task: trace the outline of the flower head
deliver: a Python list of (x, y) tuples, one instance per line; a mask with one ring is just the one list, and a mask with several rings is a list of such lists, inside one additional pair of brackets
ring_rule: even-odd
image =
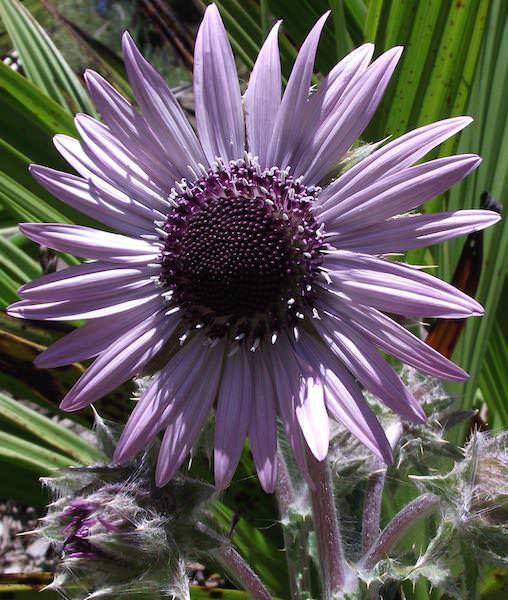
[(42, 353), (36, 363), (45, 368), (98, 356), (64, 399), (61, 408), (78, 411), (131, 377), (140, 374), (164, 351), (165, 363), (136, 405), (119, 442), (114, 460), (125, 463), (164, 431), (157, 471), (157, 484), (164, 485), (176, 472), (215, 406), (215, 476), (218, 487), (225, 487), (233, 476), (247, 435), (263, 488), (273, 491), (276, 480), (276, 418), (280, 416), (297, 462), (305, 472), (305, 444), (319, 460), (326, 456), (329, 436), (328, 415), (342, 422), (377, 455), (390, 462), (392, 450), (380, 425), (364, 400), (358, 382), (390, 408), (413, 421), (424, 419), (422, 408), (377, 350), (381, 349), (430, 375), (461, 381), (467, 375), (385, 314), (456, 318), (482, 314), (482, 306), (459, 291), (416, 268), (382, 257), (386, 254), (432, 244), (493, 224), (500, 218), (494, 212), (471, 210), (430, 215), (406, 214), (459, 181), (481, 162), (476, 155), (451, 156), (416, 164), (428, 152), (471, 122), (463, 116), (427, 125), (347, 162), (348, 169), (325, 185), (371, 119), (402, 53), (395, 47), (371, 62), (374, 47), (367, 43), (344, 58), (309, 96), (315, 51), (327, 14), (317, 22), (302, 46), (282, 97), (277, 22), (263, 45), (242, 101), (232, 50), (216, 6), (208, 6), (196, 40), (194, 78), (196, 133), (163, 79), (141, 55), (127, 33), (123, 41), (126, 69), (140, 110), (136, 109), (97, 73), (87, 71), (85, 80), (104, 123), (82, 114), (75, 118), (81, 141), (59, 134), (54, 143), (80, 176), (33, 165), (33, 176), (54, 195), (121, 234), (66, 224), (21, 224), (21, 230), (34, 241), (90, 261), (43, 277), (21, 288), (23, 300), (10, 307), (10, 315), (33, 319), (88, 319), (88, 323)]
[[(109, 466), (102, 464), (64, 469), (43, 481), (52, 493), (53, 499), (38, 531), (53, 543), (59, 556), (56, 576), (51, 586), (72, 599), (111, 598), (143, 594), (147, 597), (186, 598), (188, 594), (173, 595), (174, 589), (188, 589), (188, 580), (185, 570), (185, 562), (219, 546), (224, 540), (217, 534), (211, 535), (198, 527), (199, 518), (204, 516), (204, 504), (212, 500), (214, 487), (188, 478), (176, 478), (162, 490), (154, 488), (153, 477), (155, 447), (125, 467)], [(97, 441), (110, 459), (108, 448), (113, 440), (112, 433), (101, 419), (97, 417)]]

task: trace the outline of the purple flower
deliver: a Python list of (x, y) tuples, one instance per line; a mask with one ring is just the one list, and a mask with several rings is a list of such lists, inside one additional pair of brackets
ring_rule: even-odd
[(194, 82), (197, 135), (161, 76), (143, 58), (127, 33), (123, 39), (126, 69), (139, 107), (138, 112), (98, 74), (88, 70), (85, 78), (104, 124), (84, 114), (75, 118), (81, 141), (58, 134), (54, 143), (80, 176), (33, 165), (32, 175), (55, 196), (121, 234), (68, 224), (21, 224), (21, 230), (33, 241), (92, 261), (45, 276), (21, 288), (23, 300), (10, 307), (9, 315), (38, 320), (87, 319), (86, 323), (37, 357), (37, 366), (52, 367), (97, 357), (61, 403), (64, 410), (80, 410), (139, 373), (165, 347), (166, 363), (137, 404), (121, 436), (114, 460), (127, 462), (165, 430), (155, 477), (160, 486), (173, 477), (215, 406), (215, 479), (220, 489), (230, 482), (247, 436), (262, 486), (272, 492), (276, 481), (276, 417), (282, 420), (297, 463), (305, 472), (305, 444), (320, 461), (328, 454), (329, 416), (340, 421), (376, 454), (389, 463), (391, 451), (386, 435), (364, 399), (359, 384), (400, 415), (415, 422), (425, 419), (419, 404), (377, 350), (382, 350), (435, 377), (462, 381), (468, 375), (384, 313), (423, 317), (462, 318), (483, 313), (479, 303), (417, 268), (382, 257), (386, 254), (433, 244), (492, 225), (500, 217), (491, 211), (469, 210), (435, 214), (406, 214), (462, 179), (481, 162), (475, 154), (453, 156), (416, 164), (424, 155), (472, 121), (466, 117), (453, 118), (419, 128), (375, 150), (326, 185), (318, 187), (347, 154), (372, 117), (401, 55), (401, 48), (393, 48), (371, 63), (374, 47), (366, 43), (343, 59), (309, 97), (315, 51), (327, 14), (318, 21), (303, 44), (282, 98), (276, 23), (263, 46), (242, 99), (232, 52), (216, 6), (208, 8), (196, 40)]
[[(39, 535), (51, 543), (59, 556), (54, 579), (49, 587), (70, 600), (82, 600), (94, 598), (163, 598), (187, 598), (188, 594), (175, 592), (187, 590), (189, 581), (185, 569), (185, 562), (218, 549), (229, 541), (214, 531), (204, 527), (201, 520), (215, 491), (212, 486), (189, 478), (176, 477), (162, 492), (154, 488), (153, 474), (158, 443), (142, 454), (126, 466), (96, 464), (85, 467), (72, 467), (58, 471), (42, 481), (50, 492), (52, 500), (38, 530)], [(96, 416), (96, 442), (107, 457), (114, 434), (101, 419)]]
[(109, 522), (100, 516), (100, 508), (97, 504), (81, 499), (70, 501), (70, 503), (61, 514), (60, 519), (66, 523), (63, 529), (64, 540), (62, 546), (63, 556), (71, 558), (87, 558), (99, 560), (101, 556), (101, 550), (93, 545), (90, 540), (90, 532), (91, 528), (101, 528), (107, 532), (117, 532), (122, 528), (117, 525)]

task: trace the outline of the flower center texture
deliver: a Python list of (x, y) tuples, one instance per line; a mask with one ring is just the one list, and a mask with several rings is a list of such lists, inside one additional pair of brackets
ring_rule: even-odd
[(312, 305), (312, 282), (321, 263), (322, 235), (312, 213), (312, 207), (320, 188), (309, 188), (277, 168), (262, 171), (254, 159), (248, 158), (225, 165), (218, 164), (191, 183), (182, 180), (171, 193), (169, 214), (160, 228), (164, 246), (161, 256), (162, 269), (161, 282), (170, 292), (173, 302), (185, 310), (186, 322), (192, 327), (206, 327), (211, 339), (230, 334), (235, 338), (261, 341), (269, 334), (277, 333), (285, 325), (294, 325)]
[(192, 292), (195, 302), (211, 309), (218, 315), (232, 314), (250, 316), (258, 312), (264, 312), (285, 293), (290, 284), (291, 264), (291, 241), (283, 224), (266, 206), (262, 198), (251, 199), (240, 197), (227, 200), (221, 198), (208, 201), (190, 217), (181, 241), (181, 250), (179, 254), (182, 281)]

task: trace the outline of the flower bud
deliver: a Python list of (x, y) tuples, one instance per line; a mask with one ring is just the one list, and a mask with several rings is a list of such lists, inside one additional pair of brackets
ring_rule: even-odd
[(508, 433), (493, 435), (483, 432), (476, 432), (472, 437), (464, 449), (464, 458), (455, 464), (454, 468), (445, 476), (416, 477), (417, 482), (426, 489), (440, 496), (443, 502), (445, 522), (452, 526), (463, 542), (473, 546), (477, 557), (481, 557), (488, 562), (507, 564), (508, 548)]
[[(120, 467), (101, 464), (88, 467), (66, 468), (53, 477), (43, 480), (55, 498), (48, 508), (48, 512), (39, 531), (53, 542), (60, 556), (60, 563), (52, 587), (64, 593), (69, 599), (114, 598), (134, 595), (141, 598), (173, 598), (175, 589), (179, 590), (178, 598), (185, 598), (181, 591), (189, 588), (184, 566), (186, 561), (194, 558), (198, 553), (219, 545), (219, 538), (208, 535), (196, 526), (203, 503), (212, 496), (215, 489), (204, 483), (186, 478), (176, 479), (163, 488), (156, 488), (154, 480), (155, 449), (128, 466)], [(97, 433), (104, 450), (114, 447), (108, 441), (112, 434), (102, 421), (98, 424)]]

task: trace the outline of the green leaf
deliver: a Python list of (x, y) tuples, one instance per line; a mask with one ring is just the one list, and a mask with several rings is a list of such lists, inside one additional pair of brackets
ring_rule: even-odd
[(23, 338), (27, 342), (33, 342), (39, 346), (48, 346), (64, 335), (68, 329), (66, 329), (54, 324), (48, 325), (48, 323), (41, 325), (34, 322), (7, 316), (5, 312), (0, 310), (0, 332), (8, 334), (12, 334), (19, 338)]
[(366, 1), (362, 0), (345, 0), (344, 2), (347, 25), (356, 46), (358, 44), (362, 41), (362, 33), (364, 29), (367, 17), (367, 8)]
[[(38, 369), (33, 363), (36, 356), (45, 347), (26, 339), (33, 337), (42, 341), (44, 331), (48, 332), (48, 339), (54, 339), (71, 330), (68, 325), (56, 324), (46, 324), (45, 328), (34, 326), (23, 320), (6, 317), (0, 311), (0, 362), (2, 369), (0, 376), (0, 384), (7, 387), (14, 397), (25, 398), (27, 388), (31, 393), (31, 399), (56, 413), (81, 422), (93, 423), (93, 415), (91, 409), (86, 409), (77, 413), (62, 413), (57, 405), (84, 371), (84, 367), (77, 363), (53, 369)], [(101, 399), (95, 406), (104, 418), (124, 423), (131, 409), (130, 403), (134, 390), (133, 381), (128, 381)]]
[[(328, 0), (301, 0), (297, 2), (290, 0), (267, 0), (270, 10), (274, 16), (283, 20), (284, 32), (286, 32), (296, 47), (300, 47), (312, 27), (316, 22), (330, 7)], [(316, 58), (316, 70), (322, 73), (327, 73), (336, 63), (339, 57), (337, 50), (339, 42), (342, 46), (343, 40), (336, 40), (336, 23), (334, 17), (329, 17), (323, 29)]]
[(71, 222), (63, 214), (50, 206), (39, 197), (16, 181), (6, 173), (0, 170), (0, 201), (4, 203), (15, 216), (19, 222), (30, 221), (55, 222)]
[(251, 69), (256, 59), (262, 40), (261, 17), (258, 7), (252, 2), (248, 0), (247, 3), (241, 3), (236, 0), (220, 0), (217, 3), (225, 23), (226, 28), (238, 57)]
[[(242, 1), (238, 0), (218, 0), (216, 3), (220, 11), (232, 45), (238, 58), (251, 70), (257, 58), (261, 45), (269, 27), (267, 11), (267, 5), (270, 6), (270, 1), (263, 4), (263, 11), (261, 11), (259, 4), (253, 0)], [(282, 31), (279, 35), (279, 43), (283, 76), (288, 77), (292, 65), (296, 56), (296, 50), (285, 34)], [(207, 1), (205, 5), (211, 3)]]
[[(365, 32), (368, 40), (374, 41), (383, 50), (397, 43), (405, 46), (402, 62), (366, 135), (367, 139), (379, 139), (387, 135), (398, 135), (419, 125), (458, 114), (472, 114), (477, 121), (460, 136), (454, 136), (434, 154), (442, 156), (457, 152), (477, 152), (484, 157), (484, 163), (478, 171), (452, 190), (448, 195), (434, 200), (425, 206), (426, 211), (431, 212), (445, 208), (453, 210), (478, 206), (480, 195), (484, 190), (491, 190), (496, 198), (506, 197), (508, 178), (502, 157), (508, 152), (508, 121), (505, 108), (505, 99), (508, 92), (508, 29), (507, 20), (508, 6), (503, 1), (478, 0), (444, 3), (438, 0), (399, 2), (376, 0), (370, 3)], [(477, 297), (486, 305), (486, 316), (481, 319), (469, 319), (455, 358), (473, 376), (466, 386), (465, 406), (471, 406), (478, 386), (480, 371), (488, 345), (504, 280), (508, 247), (508, 229), (504, 223), (485, 233), (484, 272)], [(409, 253), (412, 261), (439, 265), (439, 276), (450, 281), (463, 243), (459, 240), (427, 251)]]
[(90, 464), (104, 459), (103, 454), (75, 433), (13, 399), (0, 392), (0, 417), (9, 421), (25, 431), (30, 433), (41, 440), (44, 444), (52, 447), (82, 464)]
[[(458, 151), (477, 152), (484, 159), (478, 170), (450, 192), (449, 209), (478, 207), (481, 193), (487, 190), (498, 200), (502, 202), (508, 197), (508, 174), (505, 157), (508, 153), (508, 115), (506, 111), (506, 98), (508, 94), (508, 4), (502, 0), (494, 0), (489, 15), (484, 45), (469, 104), (469, 112), (476, 117), (475, 123), (465, 131), (461, 138)], [(501, 300), (506, 279), (508, 248), (508, 221), (506, 218), (484, 234), (484, 258), (477, 298), (485, 306), (485, 315), (480, 319), (469, 319), (455, 356), (458, 363), (471, 373), (471, 377), (465, 388), (464, 406), (468, 407), (472, 405), (477, 392), (481, 374), (492, 333), (498, 326), (498, 332), (494, 336), (491, 354), (501, 349), (499, 343), (499, 331), (504, 330), (505, 314), (505, 305)], [(453, 270), (461, 247), (460, 241), (450, 245), (447, 252), (441, 254), (442, 274), (447, 277)], [(505, 400), (501, 401), (502, 387), (490, 408), (501, 417)], [(488, 389), (495, 383), (491, 381), (483, 395), (489, 402)], [(496, 366), (496, 370), (508, 369), (508, 361), (503, 366)], [(504, 354), (499, 353), (496, 360), (501, 360)], [(508, 427), (508, 421), (503, 419), (503, 426)], [(495, 385), (502, 385), (502, 378)]]
[[(20, 75), (0, 61), (0, 125), (1, 137), (9, 144), (34, 161), (44, 161), (49, 155), (55, 158), (59, 156), (52, 146), (51, 139), (54, 133), (64, 133), (70, 135), (77, 135), (71, 115), (67, 112), (56, 102), (47, 96), (43, 92), (27, 79)], [(20, 135), (21, 128), (26, 133), (30, 131), (30, 135)]]
[(44, 30), (21, 3), (17, 0), (3, 0), (0, 4), (0, 15), (16, 49), (20, 56), (25, 71), (32, 82), (49, 96), (70, 112), (85, 112), (94, 113), (94, 107), (83, 86), (59, 51)]
[(238, 57), (248, 68), (252, 69), (263, 40), (275, 19), (283, 19), (283, 26), (279, 36), (279, 41), (283, 81), (287, 81), (297, 53), (295, 46), (299, 47), (314, 24), (328, 9), (332, 8), (332, 15), (328, 20), (322, 36), (316, 61), (316, 70), (324, 73), (330, 70), (334, 65), (353, 45), (361, 40), (361, 33), (367, 10), (363, 0), (306, 0), (296, 3), (291, 0), (263, 0), (259, 3), (252, 0), (217, 0), (217, 4), (225, 23), (233, 47)]
[(52, 590), (39, 591), (39, 589), (21, 584), (7, 584), (3, 585), (0, 585), (0, 594), (4, 594), (3, 598), (7, 598), (10, 600), (60, 600), (61, 596), (56, 592)]
[[(53, 412), (58, 411), (57, 404), (65, 395), (71, 386), (83, 372), (83, 367), (77, 364), (70, 365), (56, 369), (40, 370), (32, 363), (37, 355), (44, 347), (22, 337), (25, 333), (23, 328), (25, 320), (17, 320), (20, 324), (20, 335), (16, 335), (7, 331), (0, 329), (0, 358), (3, 371), (0, 375), (0, 380), (6, 386), (10, 380), (18, 381), (21, 385), (19, 394), (9, 385), (9, 389), (13, 395), (22, 399), (27, 396), (23, 393), (27, 387), (35, 393), (30, 399), (43, 404), (52, 408)], [(10, 323), (8, 317), (0, 322)]]
[[(235, 527), (232, 539), (233, 544), (271, 590), (275, 594), (285, 597), (288, 587), (287, 568), (283, 554), (257, 529), (253, 527), (244, 519), (240, 519)], [(220, 502), (216, 502), (210, 507), (214, 519), (226, 533), (229, 529), (234, 515), (233, 511)]]
[[(366, 41), (375, 41), (378, 50), (386, 50), (396, 44), (404, 46), (404, 54), (378, 111), (367, 131), (366, 139), (383, 139), (386, 135), (397, 136), (417, 126), (461, 113), (465, 110), (469, 96), (470, 86), (475, 72), (484, 32), (485, 17), (491, 0), (466, 0), (459, 2), (444, 2), (440, 0), (396, 2), (385, 0), (376, 0), (370, 3), (365, 32)], [(459, 141), (457, 136), (448, 143), (447, 151), (453, 151)]]
[(0, 269), (0, 306), (6, 306), (12, 302), (16, 301), (17, 297), (17, 290), (18, 286), (15, 280), (7, 274), (7, 273)]
[[(55, 102), (46, 96), (28, 80), (9, 68), (0, 61), (0, 152), (1, 156), (0, 169), (10, 180), (23, 187), (18, 188), (22, 194), (28, 194), (27, 198), (18, 197), (16, 190), (1, 190), (5, 194), (0, 196), (0, 205), (17, 221), (31, 220), (77, 222), (83, 225), (97, 226), (97, 222), (55, 198), (44, 189), (31, 177), (28, 168), (31, 163), (39, 163), (58, 169), (68, 170), (68, 165), (59, 155), (53, 145), (52, 140), (55, 133), (63, 133), (73, 136), (77, 135), (72, 118)], [(20, 132), (30, 132), (30, 135), (20, 135)], [(24, 203), (28, 197), (29, 204)], [(1, 224), (7, 223), (2, 219)]]
[[(52, 581), (52, 574), (48, 573), (39, 573), (37, 572), (2, 576), (2, 579), (12, 581), (9, 583), (0, 581), (0, 596), (14, 600), (35, 600), (39, 599), (46, 600), (58, 600), (61, 596), (53, 590), (41, 590)], [(249, 600), (250, 596), (245, 592), (238, 590), (190, 586), (190, 596), (192, 600), (212, 600), (215, 598), (219, 598), (223, 600)], [(135, 596), (139, 600), (145, 600), (145, 598), (139, 594)], [(29, 583), (34, 581), (38, 583)]]
[[(435, 119), (437, 115), (449, 115), (455, 106), (461, 113), (467, 101), (467, 94), (461, 99), (459, 95), (459, 82), (464, 76), (464, 62), (469, 53), (473, 63), (471, 71), (474, 75), (476, 63), (485, 26), (485, 13), (490, 2), (483, 0), (472, 0), (468, 2), (454, 2), (449, 4), (449, 10), (440, 37), (436, 60), (430, 73), (427, 88), (423, 98), (418, 117), (419, 123), (425, 123)], [(440, 23), (436, 23), (437, 29)]]
[(18, 465), (13, 469), (10, 464), (5, 464), (0, 458), (0, 468), (2, 468), (2, 478), (0, 482), (0, 492), (1, 496), (26, 505), (36, 507), (45, 507), (49, 501), (49, 496), (46, 490), (42, 487), (39, 478), (41, 474), (30, 469), (26, 469)]
[(344, 56), (353, 49), (353, 42), (347, 28), (346, 18), (344, 4), (344, 0), (329, 0), (330, 9), (332, 10), (332, 16), (334, 27), (334, 32), (337, 58), (340, 58)]
[(78, 463), (67, 456), (48, 449), (40, 445), (25, 440), (15, 435), (0, 431), (0, 462), (9, 464), (16, 468), (23, 468), (29, 470), (38, 475), (48, 475), (56, 469), (71, 466), (76, 466)]
[[(190, 590), (191, 594), (190, 595), (192, 600), (211, 600), (214, 598), (219, 598), (225, 600), (249, 600), (251, 596), (242, 591), (229, 589), (206, 588), (195, 586), (191, 586)], [(273, 600), (278, 600), (274, 598)]]
[(365, 22), (364, 30), (364, 34), (365, 40), (370, 41), (375, 41), (377, 35), (380, 30), (380, 26), (381, 16), (383, 8), (383, 0), (371, 0), (369, 3), (368, 10)]
[(508, 388), (508, 344), (507, 339), (500, 326), (499, 319), (493, 325), (479, 381), (483, 396), (489, 408), (489, 424), (492, 429), (496, 430), (500, 430), (507, 427), (508, 422), (508, 406), (506, 400), (506, 391)]
[[(21, 153), (4, 140), (0, 139), (0, 151), (2, 156), (1, 169), (11, 179), (29, 192), (33, 197), (33, 206), (40, 206), (40, 209), (32, 212), (19, 210), (19, 203), (3, 200), (3, 208), (14, 220), (16, 224), (25, 218), (20, 219), (20, 215), (29, 214), (36, 220), (47, 219), (49, 214), (53, 214), (53, 219), (56, 215), (68, 222), (78, 222), (84, 225), (96, 226), (97, 222), (57, 199), (50, 194), (34, 180), (29, 172), (29, 165), (35, 161)], [(57, 158), (53, 158), (48, 152), (47, 159), (43, 159), (42, 163), (49, 166), (56, 166), (68, 171), (68, 167)], [(36, 217), (37, 212), (47, 216)]]
[(11, 272), (18, 281), (25, 283), (41, 275), (42, 271), (39, 264), (9, 240), (0, 235), (0, 267)]
[(93, 64), (108, 80), (112, 84), (124, 95), (129, 98), (133, 98), (133, 93), (128, 83), (123, 61), (112, 49), (95, 38), (82, 28), (75, 22), (69, 19), (64, 15), (52, 4), (46, 0), (41, 0), (41, 2), (57, 21), (62, 24), (69, 33), (76, 41), (86, 57), (88, 64)]
[[(38, 220), (54, 220), (58, 214), (58, 219), (90, 225), (96, 224), (96, 222), (54, 198), (33, 179), (28, 171), (29, 163), (40, 163), (59, 169), (67, 169), (67, 165), (56, 151), (52, 143), (52, 138), (55, 133), (76, 134), (73, 121), (69, 114), (55, 102), (46, 96), (29, 81), (0, 62), (0, 153), (2, 157), (0, 168), (12, 180), (16, 182), (32, 194), (32, 210), (16, 197), (0, 198), (0, 204), (16, 221), (34, 218)], [(19, 133), (30, 131), (29, 135)], [(2, 224), (7, 222), (2, 219)]]

